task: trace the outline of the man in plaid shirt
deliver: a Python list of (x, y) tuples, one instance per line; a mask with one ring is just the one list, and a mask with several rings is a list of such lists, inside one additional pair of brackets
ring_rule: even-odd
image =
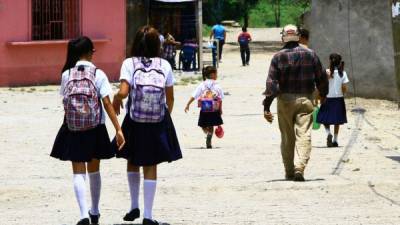
[[(310, 157), (311, 149), (311, 135), (313, 104), (313, 91), (317, 88), (323, 101), (328, 92), (328, 79), (319, 59), (315, 52), (309, 49), (299, 46), (299, 37), (297, 27), (293, 25), (286, 25), (282, 32), (282, 39), (285, 44), (284, 48), (276, 54), (272, 59), (266, 84), (265, 98), (264, 103), (264, 116), (267, 121), (271, 123), (274, 119), (270, 110), (270, 106), (274, 98), (278, 96), (278, 121), (281, 134), (281, 152), (285, 169), (287, 180), (304, 181), (304, 171)], [(295, 165), (294, 158), (295, 146), (297, 150), (297, 161)]]

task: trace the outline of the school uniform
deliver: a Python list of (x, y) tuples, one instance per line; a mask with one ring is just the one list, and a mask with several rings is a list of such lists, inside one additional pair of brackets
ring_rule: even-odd
[[(198, 126), (203, 128), (206, 127), (218, 126), (223, 124), (223, 121), (221, 115), (221, 111), (211, 112), (205, 112), (201, 110), (200, 111), (198, 123)], [(192, 96), (195, 99), (199, 99), (203, 93), (207, 90), (211, 90), (212, 92), (216, 93), (221, 100), (224, 98), (224, 94), (221, 88), (217, 83), (216, 81), (211, 79), (207, 79), (199, 85), (193, 93)]]
[[(176, 133), (175, 128), (170, 115), (167, 109), (165, 111), (165, 115), (161, 122), (155, 123), (149, 123), (137, 122), (133, 120), (130, 111), (131, 106), (129, 103), (125, 106), (128, 112), (126, 115), (122, 124), (122, 128), (126, 141), (125, 145), (121, 151), (116, 151), (117, 147), (115, 139), (114, 139), (112, 144), (115, 149), (118, 158), (125, 158), (132, 164), (136, 166), (149, 166), (156, 165), (163, 162), (170, 162), (178, 160), (182, 158), (182, 154)], [(130, 84), (130, 88), (134, 87), (132, 81), (133, 81), (134, 67), (133, 58), (128, 58), (123, 62), (120, 77), (120, 81), (126, 80)], [(166, 77), (165, 87), (169, 87), (173, 86), (175, 81), (171, 66), (165, 59), (157, 58), (151, 58), (150, 61), (161, 60), (161, 70)]]
[(349, 81), (347, 74), (344, 70), (342, 75), (344, 76), (340, 77), (338, 70), (334, 70), (333, 78), (329, 78), (329, 92), (326, 99), (325, 103), (321, 105), (319, 112), (317, 116), (317, 122), (322, 124), (331, 125), (339, 125), (347, 123), (347, 118), (346, 111), (345, 102), (342, 90), (342, 85), (348, 83)]
[[(105, 124), (105, 110), (101, 106), (101, 123), (96, 127), (86, 131), (70, 131), (64, 119), (64, 121), (56, 137), (50, 156), (64, 161), (81, 162), (89, 162), (93, 159), (109, 159), (115, 156), (115, 153), (112, 149), (108, 133)], [(101, 99), (112, 94), (112, 88), (105, 73), (101, 69), (96, 69), (95, 80), (95, 84), (98, 95)], [(69, 79), (70, 71), (68, 70), (63, 72), (60, 91), (60, 95), (63, 96), (65, 87)], [(78, 61), (75, 66), (96, 67), (93, 63), (86, 61)]]

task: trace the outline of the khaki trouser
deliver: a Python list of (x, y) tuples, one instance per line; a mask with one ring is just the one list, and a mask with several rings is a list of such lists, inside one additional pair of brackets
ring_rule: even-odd
[[(297, 171), (303, 173), (310, 157), (311, 149), (311, 139), (312, 117), (313, 110), (312, 95), (296, 94), (281, 94), (278, 98), (278, 120), (281, 133), (281, 152), (285, 170), (287, 175), (293, 175), (294, 171)], [(295, 146), (296, 147), (297, 159), (295, 164), (294, 159)]]

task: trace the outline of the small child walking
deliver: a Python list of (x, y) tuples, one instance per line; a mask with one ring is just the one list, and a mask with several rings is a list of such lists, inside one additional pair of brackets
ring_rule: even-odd
[[(344, 96), (347, 90), (347, 86), (346, 85), (349, 81), (347, 74), (344, 70), (344, 63), (340, 54), (332, 53), (329, 58), (330, 60), (330, 68), (326, 70), (329, 80), (329, 92), (326, 100), (321, 106), (317, 118), (318, 123), (324, 124), (327, 135), (327, 147), (339, 147), (338, 138), (339, 128), (341, 124), (347, 123), (346, 109), (345, 105)], [(334, 132), (333, 137), (330, 130), (330, 125), (334, 125)]]
[(214, 131), (214, 126), (219, 126), (223, 124), (222, 116), (222, 101), (224, 97), (223, 91), (216, 81), (218, 76), (217, 73), (217, 69), (213, 66), (208, 66), (203, 69), (203, 81), (196, 89), (193, 93), (186, 106), (185, 110), (186, 114), (189, 110), (190, 106), (193, 101), (198, 100), (199, 107), (201, 108), (198, 122), (198, 126), (201, 127), (204, 132), (207, 136), (206, 141), (206, 147), (211, 150), (212, 146), (212, 139)]

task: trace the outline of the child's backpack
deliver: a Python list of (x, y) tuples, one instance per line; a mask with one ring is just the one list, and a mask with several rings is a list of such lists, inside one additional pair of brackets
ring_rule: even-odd
[(68, 126), (71, 131), (83, 131), (95, 128), (97, 126), (101, 123), (101, 105), (97, 90), (95, 83), (96, 68), (80, 66), (70, 69), (69, 77), (64, 89), (63, 98), (63, 102), (65, 113), (65, 120)]
[(133, 121), (143, 123), (156, 123), (160, 122), (164, 119), (166, 106), (165, 87), (166, 77), (161, 68), (162, 58), (156, 58), (151, 60), (147, 59), (140, 59), (133, 57), (134, 72), (132, 77), (130, 97), (128, 105), (130, 105), (130, 116)]
[(220, 111), (222, 103), (222, 101), (221, 99), (215, 91), (213, 91), (213, 87), (215, 84), (213, 83), (211, 87), (207, 87), (206, 85), (206, 91), (205, 89), (198, 101), (198, 107), (202, 109), (200, 110), (203, 112), (216, 112)]
[(243, 46), (245, 46), (249, 44), (249, 40), (247, 36), (243, 34), (242, 33), (239, 37), (239, 44)]

